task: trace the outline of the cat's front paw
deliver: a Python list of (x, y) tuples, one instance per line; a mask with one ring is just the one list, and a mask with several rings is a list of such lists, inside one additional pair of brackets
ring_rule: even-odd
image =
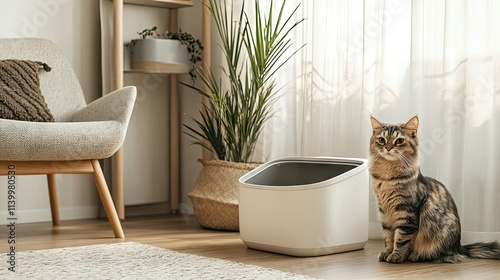
[(386, 257), (386, 262), (391, 263), (403, 263), (405, 259), (406, 258), (402, 255), (397, 253), (392, 253)]
[(419, 261), (419, 257), (417, 253), (414, 251), (409, 255), (408, 260), (410, 260), (412, 262), (417, 262)]
[(378, 257), (379, 261), (383, 262), (387, 261), (387, 257), (393, 252), (391, 251), (383, 251), (385, 252), (381, 252)]

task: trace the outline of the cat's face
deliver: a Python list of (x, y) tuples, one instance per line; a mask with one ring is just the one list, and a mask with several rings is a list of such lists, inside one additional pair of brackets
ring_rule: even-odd
[(371, 122), (373, 130), (373, 134), (370, 140), (370, 155), (373, 161), (380, 158), (390, 161), (401, 161), (406, 164), (415, 163), (418, 159), (418, 139), (417, 135), (418, 123), (418, 117), (416, 116), (409, 120), (406, 124), (383, 124), (373, 117), (371, 117)]

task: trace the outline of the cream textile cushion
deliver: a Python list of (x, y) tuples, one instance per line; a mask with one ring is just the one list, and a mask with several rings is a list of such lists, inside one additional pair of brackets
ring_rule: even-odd
[(100, 159), (110, 157), (122, 146), (136, 97), (136, 88), (132, 86), (127, 87), (108, 94), (87, 105), (77, 78), (70, 64), (65, 58), (57, 45), (47, 39), (27, 39), (0, 39), (0, 60), (7, 59), (18, 59), (38, 61), (42, 61), (53, 67), (49, 75), (41, 75), (40, 80), (41, 91), (56, 122), (30, 122), (4, 119), (0, 119), (0, 159), (5, 161), (68, 160)]

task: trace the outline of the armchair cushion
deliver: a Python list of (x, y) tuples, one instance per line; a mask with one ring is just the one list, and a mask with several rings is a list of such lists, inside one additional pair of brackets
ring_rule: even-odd
[(129, 121), (133, 108), (136, 96), (136, 87), (129, 86), (120, 89), (101, 97), (75, 113), (70, 122), (26, 122), (14, 120), (0, 119), (0, 159), (10, 161), (45, 161), (49, 160), (60, 161), (95, 159), (103, 159), (111, 156), (120, 148), (124, 141)]
[(20, 60), (11, 59), (7, 60), (0, 60), (0, 118), (27, 121), (41, 122), (54, 121), (53, 117), (40, 90), (40, 82), (38, 74), (39, 69), (42, 68), (47, 72), (51, 70), (49, 66), (45, 63), (27, 60)]

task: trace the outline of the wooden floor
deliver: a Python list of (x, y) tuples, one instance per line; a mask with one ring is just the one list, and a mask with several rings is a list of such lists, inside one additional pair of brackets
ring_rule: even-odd
[[(201, 228), (192, 216), (170, 215), (127, 218), (122, 222), (126, 239), (115, 239), (106, 219), (97, 220), (63, 221), (58, 227), (53, 227), (51, 223), (38, 223), (17, 225), (16, 239), (17, 251), (33, 250), (130, 241), (171, 249), (176, 251), (229, 260), (287, 271), (322, 279), (475, 279), (500, 279), (500, 261), (492, 260), (469, 260), (465, 262), (456, 264), (412, 263), (406, 263), (399, 265), (377, 262), (377, 255), (382, 249), (382, 240), (370, 240), (363, 250), (351, 252), (318, 257), (301, 258), (248, 249), (240, 239), (238, 232), (228, 232), (209, 230)], [(7, 237), (1, 244), (1, 251), (3, 255), (7, 250)], [(5, 230), (1, 230), (3, 237)]]

